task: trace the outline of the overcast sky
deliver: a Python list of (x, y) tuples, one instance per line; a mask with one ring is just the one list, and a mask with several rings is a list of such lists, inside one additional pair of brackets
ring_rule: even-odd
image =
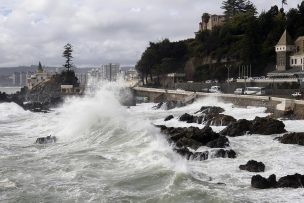
[[(0, 0), (0, 67), (9, 66), (38, 64), (38, 61), (47, 66), (60, 65), (64, 63), (62, 56), (63, 46), (67, 43), (71, 43), (74, 48), (74, 65), (79, 66), (98, 66), (104, 63), (119, 63), (123, 65), (133, 65), (138, 60), (150, 41), (158, 41), (167, 37), (172, 41), (194, 37), (194, 32), (198, 31), (198, 23), (203, 12), (222, 14), (220, 7), (222, 0)], [(273, 5), (280, 4), (281, 0), (252, 0), (257, 7), (259, 11), (267, 10)], [(295, 7), (303, 0), (288, 0), (286, 8)]]

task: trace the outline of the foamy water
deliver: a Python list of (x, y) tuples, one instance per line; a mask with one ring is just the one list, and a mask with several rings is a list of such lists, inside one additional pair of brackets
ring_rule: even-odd
[[(266, 170), (262, 175), (267, 176), (273, 173), (279, 176), (296, 173), (304, 173), (303, 169), (304, 163), (302, 156), (304, 151), (303, 147), (292, 145), (284, 145), (273, 140), (277, 135), (267, 136), (255, 135), (230, 138), (231, 146), (237, 153), (238, 157), (234, 159), (225, 159), (221, 158), (202, 161), (188, 161), (176, 154), (154, 124), (164, 124), (168, 126), (196, 126), (202, 128), (204, 125), (190, 124), (178, 121), (177, 117), (185, 113), (193, 113), (198, 110), (204, 105), (217, 105), (225, 109), (224, 114), (231, 115), (238, 119), (243, 118), (252, 119), (256, 116), (267, 116), (264, 108), (249, 107), (245, 109), (236, 108), (231, 104), (225, 104), (218, 100), (211, 98), (200, 100), (191, 105), (167, 111), (163, 110), (152, 110), (153, 104), (141, 104), (135, 107), (127, 108), (120, 105), (118, 101), (118, 90), (123, 84), (112, 83), (102, 85), (98, 91), (82, 98), (70, 98), (60, 107), (48, 114), (27, 112), (13, 103), (0, 104), (0, 202), (7, 202), (302, 202), (304, 194), (303, 189), (282, 189), (258, 190), (250, 187), (250, 180), (254, 173), (239, 170), (238, 166), (252, 159), (265, 162)], [(57, 136), (58, 140), (57, 144), (43, 145), (34, 144), (37, 137), (51, 135)], [(304, 121), (285, 121), (286, 129), (290, 131), (304, 132)], [(166, 116), (172, 114), (177, 118), (167, 122), (162, 121)], [(216, 131), (220, 131), (224, 127), (212, 127)], [(197, 150), (204, 150), (208, 148), (201, 148)]]

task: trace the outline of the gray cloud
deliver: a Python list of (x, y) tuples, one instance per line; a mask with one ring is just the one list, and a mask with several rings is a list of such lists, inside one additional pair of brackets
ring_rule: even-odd
[[(221, 14), (221, 0), (155, 0), (151, 1), (145, 0), (113, 0), (109, 1), (103, 0), (1, 0), (0, 13), (0, 66), (28, 65), (37, 64), (39, 60), (46, 65), (61, 65), (64, 60), (61, 56), (64, 45), (69, 42), (74, 45), (74, 63), (78, 66), (96, 66), (103, 63), (116, 62), (123, 64), (135, 64), (150, 41), (157, 41), (166, 38), (177, 40), (194, 37), (194, 33), (198, 28), (201, 14), (205, 12)], [(280, 5), (281, 0), (256, 0), (252, 1), (257, 5), (259, 11), (266, 10), (276, 3)], [(294, 7), (302, 0), (294, 0), (285, 8)]]

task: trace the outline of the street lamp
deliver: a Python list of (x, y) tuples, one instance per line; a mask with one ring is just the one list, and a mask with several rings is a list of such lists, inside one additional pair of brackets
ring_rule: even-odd
[(230, 77), (229, 78), (230, 74), (229, 76), (231, 65), (229, 65), (225, 64), (225, 68), (226, 67), (228, 72), (227, 73), (228, 79), (227, 80), (228, 84), (230, 81), (229, 79)]

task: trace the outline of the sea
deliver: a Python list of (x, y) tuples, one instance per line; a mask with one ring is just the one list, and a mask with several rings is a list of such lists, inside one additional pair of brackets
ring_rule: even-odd
[[(203, 161), (187, 160), (176, 153), (155, 125), (163, 125), (175, 127), (195, 126), (203, 129), (204, 125), (186, 123), (178, 121), (178, 117), (184, 113), (193, 113), (203, 106), (219, 106), (225, 109), (224, 114), (230, 115), (238, 119), (244, 118), (251, 120), (258, 116), (263, 117), (268, 115), (265, 108), (255, 107), (239, 108), (212, 97), (197, 100), (193, 104), (183, 107), (170, 110), (161, 109), (153, 110), (154, 103), (142, 103), (130, 108), (119, 105), (119, 89), (125, 85), (121, 82), (102, 83), (92, 92), (83, 97), (68, 97), (63, 104), (49, 113), (36, 113), (25, 111), (19, 106), (13, 103), (0, 103), (0, 202), (18, 202), (22, 203), (51, 202), (142, 203), (211, 203), (234, 202), (286, 202), (299, 203), (304, 201), (304, 188), (297, 189), (285, 188), (260, 190), (252, 188), (250, 182), (253, 175), (259, 174), (265, 177), (275, 173), (279, 177), (296, 173), (304, 174), (304, 147), (296, 145), (284, 145), (273, 139), (280, 135), (247, 135), (239, 137), (230, 138), (230, 148), (236, 151), (237, 159), (219, 158), (213, 158)], [(267, 166), (264, 173), (254, 173), (239, 170), (239, 165), (244, 164), (251, 159), (263, 162)], [(287, 131), (304, 132), (304, 121), (296, 120), (289, 121), (284, 121)], [(35, 140), (39, 137), (44, 137), (49, 135), (58, 137), (56, 143), (43, 145), (35, 144)], [(174, 115), (175, 119), (165, 122), (164, 118), (169, 115)], [(212, 126), (213, 130), (218, 132), (224, 128)], [(198, 151), (213, 150), (202, 146)]]

